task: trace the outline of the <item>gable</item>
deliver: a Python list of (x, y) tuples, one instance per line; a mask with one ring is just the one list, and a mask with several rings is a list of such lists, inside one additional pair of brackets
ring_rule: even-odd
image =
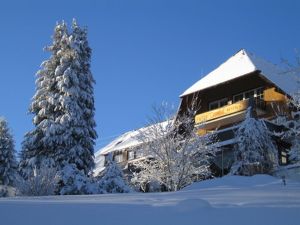
[(284, 73), (283, 69), (265, 60), (255, 56), (253, 54), (246, 52), (246, 50), (242, 49), (210, 73), (201, 79), (185, 91), (180, 97), (181, 97), (203, 90), (232, 80), (249, 74), (257, 71), (264, 77), (287, 94), (291, 94), (297, 91), (297, 83), (290, 74)]

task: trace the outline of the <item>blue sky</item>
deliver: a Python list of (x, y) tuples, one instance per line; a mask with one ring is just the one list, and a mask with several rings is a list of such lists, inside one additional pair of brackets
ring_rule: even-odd
[(0, 114), (8, 120), (16, 141), (16, 147), (19, 151), (24, 133), (33, 128), (31, 121), (32, 116), (28, 114), (28, 107), (35, 90), (35, 74), (43, 60), (48, 58), (49, 54), (43, 51), (43, 47), (51, 43), (51, 37), (56, 21), (65, 20), (69, 25), (74, 17), (79, 24), (88, 27), (90, 45), (93, 50), (92, 63), (92, 71), (96, 81), (95, 90), (97, 130), (99, 137), (95, 151), (121, 133), (144, 126), (147, 122), (147, 117), (151, 115), (151, 105), (166, 101), (179, 105), (179, 96), (182, 92), (233, 54), (243, 47), (257, 55), (278, 64), (281, 57), (293, 60), (295, 48), (300, 49), (300, 1), (294, 0), (278, 1), (274, 0), (228, 1), (214, 0), (207, 1), (193, 0), (105, 0), (65, 1), (61, 0), (43, 1), (26, 0), (28, 1), (2, 0), (0, 6)]

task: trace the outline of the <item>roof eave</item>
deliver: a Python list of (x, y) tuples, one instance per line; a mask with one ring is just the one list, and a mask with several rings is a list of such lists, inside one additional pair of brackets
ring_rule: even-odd
[(219, 83), (215, 85), (214, 85), (201, 89), (198, 90), (190, 93), (184, 94), (184, 93), (178, 97), (182, 98), (181, 99), (186, 96), (193, 95), (191, 94), (195, 94), (201, 91), (205, 91), (209, 89), (217, 87), (236, 80), (254, 73), (258, 73), (257, 72), (261, 75), (266, 79), (269, 80), (265, 77), (266, 76), (262, 74), (260, 70), (257, 69), (249, 73), (244, 74), (238, 77), (236, 77), (233, 79), (225, 81), (221, 83)]

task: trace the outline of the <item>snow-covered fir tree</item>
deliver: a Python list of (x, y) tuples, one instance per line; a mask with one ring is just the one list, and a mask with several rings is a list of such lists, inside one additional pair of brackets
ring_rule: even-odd
[(297, 85), (297, 89), (293, 92), (288, 94), (292, 97), (289, 100), (288, 104), (296, 109), (296, 112), (292, 112), (292, 121), (286, 117), (281, 120), (278, 124), (286, 126), (289, 130), (283, 134), (282, 138), (290, 140), (291, 146), (289, 153), (289, 161), (292, 163), (300, 163), (300, 55), (298, 50), (294, 53), (296, 53), (294, 63), (287, 60), (283, 60), (283, 64), (285, 65), (285, 73), (284, 73), (287, 77), (287, 79), (292, 79)]
[(290, 151), (288, 152), (289, 160), (292, 163), (300, 163), (300, 111), (298, 111), (292, 113), (292, 120), (289, 120), (285, 118), (282, 119), (278, 124), (286, 126), (287, 130), (287, 131), (282, 134), (282, 138), (286, 140), (289, 140), (291, 144)]
[(93, 157), (95, 140), (97, 136), (95, 129), (96, 124), (94, 118), (94, 114), (95, 110), (94, 105), (94, 100), (93, 85), (95, 82), (90, 70), (91, 52), (87, 39), (87, 30), (80, 28), (74, 19), (72, 26), (73, 31), (69, 38), (70, 50), (70, 54), (63, 58), (64, 63), (57, 67), (56, 72), (55, 70), (61, 97), (61, 105), (65, 114), (59, 119), (65, 124), (67, 129), (65, 130), (64, 135), (68, 143), (68, 153), (65, 161), (75, 164), (79, 170), (83, 170), (86, 175), (94, 165), (94, 161)]
[(211, 162), (210, 160), (214, 153), (212, 146), (207, 144), (215, 141), (213, 136), (200, 137), (196, 132), (193, 125), (193, 119), (196, 111), (188, 109), (188, 113), (180, 116), (180, 119), (175, 120), (172, 108), (167, 104), (163, 104), (154, 109), (154, 115), (150, 120), (150, 125), (140, 133), (140, 139), (142, 143), (141, 150), (145, 159), (139, 160), (133, 163), (137, 169), (131, 182), (137, 182), (143, 191), (148, 191), (153, 183), (156, 187), (158, 183), (168, 191), (177, 191), (197, 180), (205, 179), (211, 175), (210, 166)]
[(240, 125), (236, 133), (237, 144), (235, 150), (235, 161), (231, 169), (231, 174), (248, 175), (252, 175), (256, 173), (269, 173), (278, 166), (278, 151), (276, 146), (275, 146), (266, 126), (263, 121), (257, 119), (252, 116), (252, 110), (250, 106), (247, 110), (245, 119)]
[(6, 121), (4, 118), (0, 118), (0, 184), (6, 185), (13, 186), (17, 175), (17, 164), (16, 160), (15, 155), (14, 141), (9, 129)]
[(100, 178), (98, 186), (99, 186), (99, 192), (102, 193), (127, 193), (131, 191), (130, 187), (127, 184), (124, 179), (124, 175), (122, 170), (121, 169), (113, 159), (112, 154), (109, 154), (107, 158), (106, 167), (104, 173), (104, 175)]
[(36, 91), (30, 107), (30, 111), (34, 116), (33, 122), (35, 126), (34, 130), (27, 133), (22, 147), (20, 168), (25, 175), (33, 171), (33, 168), (39, 167), (41, 161), (45, 158), (53, 159), (59, 171), (65, 168), (67, 164), (71, 164), (84, 174), (88, 175), (94, 165), (93, 154), (93, 148), (97, 135), (95, 130), (94, 111), (94, 101), (93, 90), (94, 80), (90, 70), (91, 50), (88, 45), (86, 29), (80, 28), (74, 19), (72, 26), (72, 31), (70, 34), (65, 23), (58, 24), (55, 28), (52, 45), (46, 48), (51, 54), (50, 59), (42, 63), (42, 69), (37, 72)]
[[(22, 149), (20, 155), (20, 162), (19, 166), (22, 174), (25, 178), (33, 175), (33, 170), (40, 167), (42, 161), (46, 159), (54, 157), (54, 154), (59, 151), (60, 147), (59, 143), (63, 142), (62, 138), (64, 133), (63, 126), (57, 118), (62, 113), (60, 109), (59, 100), (60, 96), (58, 90), (55, 72), (56, 69), (60, 64), (62, 52), (67, 48), (67, 44), (68, 36), (66, 24), (64, 22), (60, 24), (57, 24), (54, 30), (53, 41), (52, 45), (46, 47), (45, 50), (51, 53), (51, 57), (41, 64), (42, 69), (37, 72), (36, 85), (36, 92), (32, 100), (29, 110), (34, 116), (33, 121), (35, 128), (26, 134), (22, 145)], [(61, 156), (57, 154), (55, 159), (58, 164), (62, 161)], [(59, 127), (61, 130), (60, 134), (55, 135), (55, 130), (58, 130)]]

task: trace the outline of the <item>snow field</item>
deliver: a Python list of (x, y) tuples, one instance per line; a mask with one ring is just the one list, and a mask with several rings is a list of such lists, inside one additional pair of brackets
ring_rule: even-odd
[(181, 191), (168, 193), (147, 193), (113, 194), (81, 196), (61, 196), (4, 198), (0, 199), (0, 209), (1, 225), (95, 225), (161, 225), (179, 225), (200, 224), (251, 225), (255, 224), (262, 225), (273, 224), (297, 225), (299, 220), (300, 204), (300, 183), (288, 180), (285, 187), (281, 180), (265, 175), (257, 175), (252, 177), (225, 177), (193, 184)]

